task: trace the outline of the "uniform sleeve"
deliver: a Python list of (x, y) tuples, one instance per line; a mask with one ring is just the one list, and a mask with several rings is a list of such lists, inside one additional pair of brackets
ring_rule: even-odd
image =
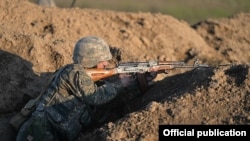
[(91, 77), (90, 77), (83, 71), (84, 72), (79, 72), (79, 76), (76, 77), (79, 77), (76, 85), (79, 85), (76, 87), (78, 87), (81, 94), (81, 97), (83, 101), (91, 105), (99, 105), (107, 103), (113, 99), (119, 94), (123, 91), (124, 88), (122, 86), (119, 80), (113, 83), (110, 83), (106, 81), (101, 85), (98, 85), (92, 81)]
[(99, 105), (104, 104), (110, 101), (115, 98), (118, 94), (120, 94), (123, 88), (123, 87), (120, 86), (122, 85), (112, 83), (104, 82), (106, 83), (100, 86), (96, 86), (98, 85), (94, 84), (95, 86), (95, 90), (93, 94), (87, 94), (85, 100), (88, 104), (95, 105)]

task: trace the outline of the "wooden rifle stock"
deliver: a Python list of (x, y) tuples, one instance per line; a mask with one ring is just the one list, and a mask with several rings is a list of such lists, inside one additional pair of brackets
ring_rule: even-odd
[(87, 74), (91, 77), (94, 82), (95, 82), (102, 79), (112, 76), (116, 74), (117, 74), (117, 72), (116, 68), (112, 69), (100, 69), (94, 68), (96, 69), (86, 69)]

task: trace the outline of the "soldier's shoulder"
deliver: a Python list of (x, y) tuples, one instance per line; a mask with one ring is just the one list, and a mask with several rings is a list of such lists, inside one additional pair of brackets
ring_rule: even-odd
[(58, 69), (54, 72), (55, 75), (58, 74), (62, 75), (63, 73), (65, 75), (66, 74), (78, 72), (78, 71), (83, 72), (84, 71), (83, 67), (82, 67), (78, 64), (68, 64)]
[(74, 71), (84, 71), (84, 67), (80, 64), (70, 64), (70, 65)]

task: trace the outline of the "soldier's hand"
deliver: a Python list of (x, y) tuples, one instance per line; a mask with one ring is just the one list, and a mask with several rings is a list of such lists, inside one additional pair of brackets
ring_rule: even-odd
[(150, 83), (152, 81), (155, 79), (158, 73), (155, 71), (151, 71), (153, 72), (146, 72), (145, 75), (146, 81)]
[(132, 82), (136, 81), (136, 77), (132, 74), (128, 74), (126, 73), (124, 74), (119, 74), (119, 76), (121, 83), (123, 87), (128, 87)]

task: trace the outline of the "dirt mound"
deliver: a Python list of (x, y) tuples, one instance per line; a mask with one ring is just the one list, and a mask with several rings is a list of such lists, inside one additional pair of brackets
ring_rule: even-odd
[(174, 70), (166, 75), (159, 75), (155, 84), (147, 93), (127, 103), (130, 110), (107, 123), (91, 129), (91, 132), (83, 132), (80, 139), (113, 140), (158, 140), (158, 124), (250, 124), (250, 111), (249, 68), (248, 63), (250, 59), (249, 44), (250, 28), (249, 24), (250, 14), (246, 13), (240, 13), (229, 18), (217, 19), (210, 19), (198, 23), (192, 26), (169, 15), (146, 13), (131, 13), (75, 8), (70, 9), (48, 8), (38, 6), (25, 0), (1, 0), (0, 5), (0, 17), (1, 21), (0, 28), (0, 106), (1, 118), (0, 135), (7, 139), (9, 134), (8, 130), (4, 130), (7, 120), (14, 114), (31, 98), (36, 97), (41, 91), (54, 70), (64, 65), (72, 62), (72, 52), (76, 41), (83, 36), (96, 35), (106, 40), (112, 48), (114, 55), (119, 56), (121, 62), (131, 61), (168, 60), (192, 63), (197, 57), (203, 63), (213, 66), (229, 63), (237, 63), (233, 66), (217, 67), (189, 70)]
[(210, 19), (206, 21), (197, 23), (198, 24), (193, 25), (193, 26), (198, 33), (205, 39), (208, 45), (212, 47), (223, 56), (223, 58), (231, 62), (245, 63), (249, 63), (250, 59), (249, 54), (249, 45), (250, 41), (248, 37), (250, 36), (250, 25), (246, 23), (250, 20), (250, 14), (243, 13), (239, 13), (228, 18), (216, 19)]
[(169, 77), (158, 83), (158, 85), (152, 89), (144, 96), (137, 99), (136, 102), (131, 102), (133, 106), (139, 103), (139, 110), (126, 115), (121, 119), (115, 122), (110, 122), (88, 134), (84, 134), (80, 139), (109, 140), (158, 140), (158, 124), (208, 124), (250, 124), (250, 117), (249, 113), (250, 107), (249, 96), (250, 98), (249, 87), (249, 79), (245, 76), (249, 75), (249, 67), (240, 65), (225, 69), (218, 69), (194, 70), (181, 74)]

